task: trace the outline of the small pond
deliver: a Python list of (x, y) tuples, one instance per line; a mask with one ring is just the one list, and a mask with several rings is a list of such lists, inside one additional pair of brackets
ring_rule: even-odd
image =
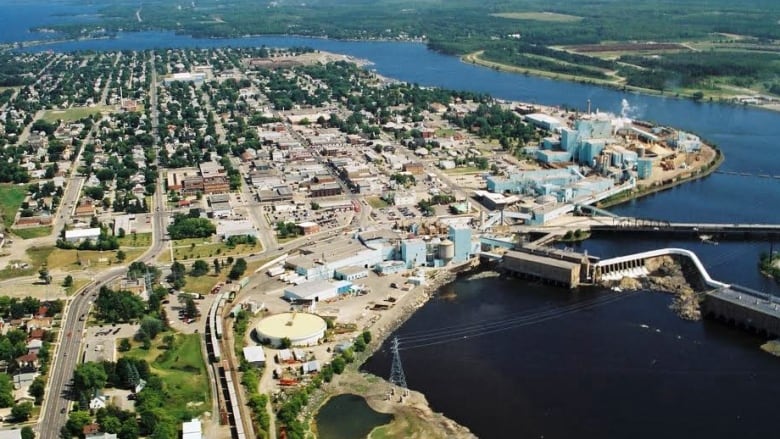
[(321, 408), (315, 417), (319, 439), (365, 439), (374, 428), (388, 423), (393, 419), (393, 415), (376, 412), (369, 406), (363, 397), (352, 394), (342, 394), (329, 399)]

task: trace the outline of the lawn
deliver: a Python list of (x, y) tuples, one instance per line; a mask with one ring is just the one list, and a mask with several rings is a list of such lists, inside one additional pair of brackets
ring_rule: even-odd
[(196, 293), (205, 295), (210, 294), (211, 290), (218, 281), (226, 279), (226, 273), (228, 273), (229, 269), (225, 270), (222, 270), (220, 276), (215, 276), (212, 274), (196, 277), (186, 275), (185, 280), (185, 285), (183, 290), (189, 293)]
[(90, 280), (86, 278), (74, 278), (73, 285), (69, 287), (65, 288), (66, 293), (69, 297), (70, 296), (81, 289), (83, 287), (89, 283), (90, 283)]
[(118, 240), (120, 247), (136, 247), (147, 248), (151, 246), (152, 240), (152, 233), (151, 232), (147, 233), (126, 234), (123, 238), (118, 238)]
[(172, 349), (166, 349), (161, 339), (168, 333), (159, 334), (152, 347), (148, 352), (137, 345), (124, 355), (145, 360), (150, 364), (151, 371), (162, 379), (167, 397), (166, 404), (169, 414), (179, 420), (185, 420), (197, 416), (210, 408), (210, 388), (204, 359), (202, 354), (199, 334), (177, 334)]
[(572, 15), (548, 12), (507, 12), (505, 13), (499, 13), (491, 14), (492, 16), (516, 20), (524, 20), (548, 22), (563, 23), (570, 23), (582, 21), (582, 17)]
[(44, 226), (42, 227), (37, 227), (18, 229), (11, 229), (12, 233), (18, 236), (23, 239), (30, 239), (44, 237), (49, 236), (52, 232), (52, 226)]
[(114, 106), (106, 106), (101, 105), (93, 107), (75, 107), (64, 110), (49, 110), (45, 111), (42, 119), (48, 122), (54, 122), (58, 120), (71, 121), (76, 121), (92, 115), (107, 111), (115, 111)]
[[(211, 260), (216, 257), (220, 257), (244, 255), (262, 252), (262, 246), (259, 242), (254, 245), (239, 244), (232, 248), (223, 243), (212, 242), (210, 239), (194, 238), (172, 241), (173, 251), (173, 258), (180, 261), (182, 260), (205, 259)], [(159, 259), (162, 262), (171, 262), (170, 248), (168, 251), (163, 252)]]
[(485, 170), (474, 167), (456, 167), (456, 168), (445, 170), (445, 174), (450, 175), (455, 175), (472, 174), (488, 172), (490, 171), (485, 169)]
[(386, 201), (379, 197), (367, 197), (366, 200), (369, 205), (373, 208), (376, 209), (380, 209), (388, 207), (390, 205)]
[[(54, 248), (47, 257), (46, 261), (49, 269), (59, 268), (65, 271), (77, 271), (82, 270), (88, 267), (107, 267), (121, 263), (116, 260), (117, 251), (93, 251), (69, 250)], [(128, 263), (142, 254), (146, 250), (142, 248), (138, 249), (123, 250), (127, 257), (123, 263)]]
[(27, 185), (22, 186), (9, 184), (2, 184), (0, 187), (0, 212), (2, 215), (4, 224), (6, 229), (11, 227), (14, 221), (15, 216), (23, 201), (27, 192)]
[[(227, 276), (230, 271), (230, 267), (224, 267), (220, 272), (220, 274), (215, 276), (213, 273), (213, 259), (205, 261), (210, 264), (210, 270), (209, 274), (203, 276), (195, 277), (187, 275), (185, 279), (186, 283), (183, 290), (191, 293), (210, 294), (211, 290), (218, 282), (227, 280)], [(259, 261), (247, 261), (247, 269), (243, 276), (249, 276), (253, 274), (255, 270), (274, 258), (267, 258)]]

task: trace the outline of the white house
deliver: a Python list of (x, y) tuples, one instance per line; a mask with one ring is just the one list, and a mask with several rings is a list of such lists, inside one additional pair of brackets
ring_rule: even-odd
[(106, 396), (102, 395), (96, 395), (95, 397), (90, 400), (89, 405), (90, 410), (97, 410), (101, 408), (106, 408), (107, 404), (107, 400)]

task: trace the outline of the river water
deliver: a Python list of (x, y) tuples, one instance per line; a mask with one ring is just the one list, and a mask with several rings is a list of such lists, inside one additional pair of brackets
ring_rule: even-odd
[[(668, 309), (670, 297), (657, 293), (637, 293), (613, 302), (598, 302), (615, 293), (598, 290), (565, 291), (519, 280), (490, 278), (462, 279), (445, 287), (455, 298), (431, 300), (397, 331), (402, 340), (410, 340), (401, 354), (409, 386), (426, 394), (432, 407), (470, 428), (481, 437), (557, 438), (694, 437), (721, 438), (775, 437), (774, 404), (780, 391), (780, 361), (758, 350), (761, 339), (713, 322), (683, 322)], [(423, 85), (487, 92), (501, 98), (584, 109), (590, 99), (594, 108), (618, 113), (627, 102), (631, 116), (692, 131), (721, 147), (727, 159), (721, 170), (757, 174), (780, 174), (780, 114), (751, 108), (640, 95), (599, 87), (510, 74), (465, 64), (456, 59), (431, 52), (421, 44), (385, 42), (345, 42), (293, 37), (259, 37), (225, 40), (195, 39), (163, 32), (121, 34), (115, 39), (46, 45), (33, 50), (108, 50), (168, 47), (307, 46), (370, 60), (378, 74)], [(717, 174), (611, 209), (618, 214), (677, 221), (748, 222), (777, 222), (780, 202), (780, 179)], [(704, 244), (688, 241), (591, 239), (582, 245), (591, 253), (605, 257), (665, 246), (683, 247), (696, 251), (714, 278), (780, 294), (777, 285), (756, 273), (758, 253), (769, 250), (766, 242)], [(391, 366), (386, 348), (377, 353), (364, 368), (387, 378)], [(451, 337), (430, 338), (443, 328)], [(483, 332), (466, 325), (485, 325)]]

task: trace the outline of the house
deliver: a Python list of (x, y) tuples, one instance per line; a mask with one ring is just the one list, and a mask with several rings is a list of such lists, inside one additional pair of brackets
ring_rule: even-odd
[(95, 397), (90, 400), (89, 405), (90, 410), (97, 410), (101, 408), (105, 408), (107, 405), (107, 400), (106, 396), (102, 395), (96, 395)]
[(28, 353), (39, 353), (40, 349), (41, 349), (43, 344), (42, 340), (38, 339), (31, 339), (27, 344), (26, 346), (28, 350)]
[(100, 426), (99, 425), (95, 423), (90, 423), (92, 424), (85, 425), (82, 430), (83, 434), (87, 436), (98, 433), (99, 431)]
[(13, 380), (14, 388), (17, 389), (28, 388), (39, 373), (33, 372), (28, 372), (26, 373), (20, 373), (13, 376)]
[(16, 361), (19, 365), (20, 369), (25, 370), (37, 370), (39, 366), (39, 362), (37, 353), (29, 353), (16, 358)]
[(30, 331), (37, 329), (41, 329), (48, 330), (52, 328), (52, 317), (46, 317), (40, 318), (36, 317), (31, 319), (27, 321), (26, 326), (27, 330)]

